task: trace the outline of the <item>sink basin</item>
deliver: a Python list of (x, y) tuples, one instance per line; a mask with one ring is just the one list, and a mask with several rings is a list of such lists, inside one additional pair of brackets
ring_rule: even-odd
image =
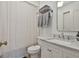
[(71, 41), (65, 40), (61, 40), (53, 39), (55, 40), (51, 40), (49, 41), (54, 42), (59, 44), (68, 45), (79, 46), (79, 42), (77, 41)]
[(41, 40), (46, 41), (50, 43), (62, 46), (69, 48), (76, 49), (74, 50), (79, 50), (79, 42), (75, 40), (66, 40), (54, 38), (50, 38), (46, 39), (41, 38)]
[(60, 42), (60, 43), (65, 44), (70, 44), (72, 43), (64, 41), (60, 40), (62, 41), (58, 40), (54, 40), (57, 42), (61, 41)]

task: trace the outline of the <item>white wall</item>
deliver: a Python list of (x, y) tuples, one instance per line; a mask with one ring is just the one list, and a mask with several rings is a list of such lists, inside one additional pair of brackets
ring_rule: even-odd
[(52, 15), (53, 14), (52, 22), (51, 20), (51, 26), (50, 26), (46, 28), (40, 28), (40, 36), (49, 37), (50, 37), (54, 34), (57, 33), (56, 24), (57, 26), (56, 21), (57, 16), (56, 18), (57, 12), (57, 6), (55, 5), (57, 5), (55, 1), (54, 2), (52, 1), (44, 1), (40, 2), (40, 8), (45, 5), (49, 5), (53, 11)]

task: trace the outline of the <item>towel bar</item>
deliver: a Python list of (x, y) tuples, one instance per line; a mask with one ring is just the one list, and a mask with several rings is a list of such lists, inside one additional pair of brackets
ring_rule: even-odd
[(43, 6), (43, 7), (39, 9), (39, 12), (43, 14), (49, 11), (53, 12), (53, 10), (51, 10), (50, 6), (47, 5)]

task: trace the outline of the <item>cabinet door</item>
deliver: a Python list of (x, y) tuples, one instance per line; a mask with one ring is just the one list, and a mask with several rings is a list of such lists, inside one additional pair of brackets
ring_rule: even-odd
[(62, 58), (62, 48), (59, 46), (52, 44), (49, 46), (52, 47), (52, 54), (54, 58)]
[[(55, 45), (43, 41), (38, 41), (41, 42), (39, 43), (41, 47), (41, 57), (44, 57), (45, 58), (46, 57), (46, 58), (61, 58), (62, 57), (62, 50), (61, 47), (59, 47)], [(41, 43), (41, 44), (40, 43)]]
[(41, 40), (38, 40), (38, 42), (41, 47), (41, 57), (44, 58), (53, 58), (54, 57), (52, 51), (53, 53), (52, 47), (49, 46), (49, 43), (45, 42)]
[(41, 57), (44, 58), (52, 58), (53, 57), (52, 54), (52, 50), (47, 47), (41, 47)]

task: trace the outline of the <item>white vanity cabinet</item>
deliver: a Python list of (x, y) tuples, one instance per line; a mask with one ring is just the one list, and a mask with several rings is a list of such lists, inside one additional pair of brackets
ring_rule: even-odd
[(49, 43), (45, 42), (41, 40), (38, 41), (40, 46), (41, 46), (41, 57), (44, 58), (61, 58), (62, 56), (61, 50), (62, 51), (60, 47), (53, 45)]
[(38, 40), (38, 43), (41, 47), (41, 58), (78, 58), (79, 56), (79, 51), (77, 50), (66, 47), (62, 46), (52, 43), (46, 41), (40, 40)]

